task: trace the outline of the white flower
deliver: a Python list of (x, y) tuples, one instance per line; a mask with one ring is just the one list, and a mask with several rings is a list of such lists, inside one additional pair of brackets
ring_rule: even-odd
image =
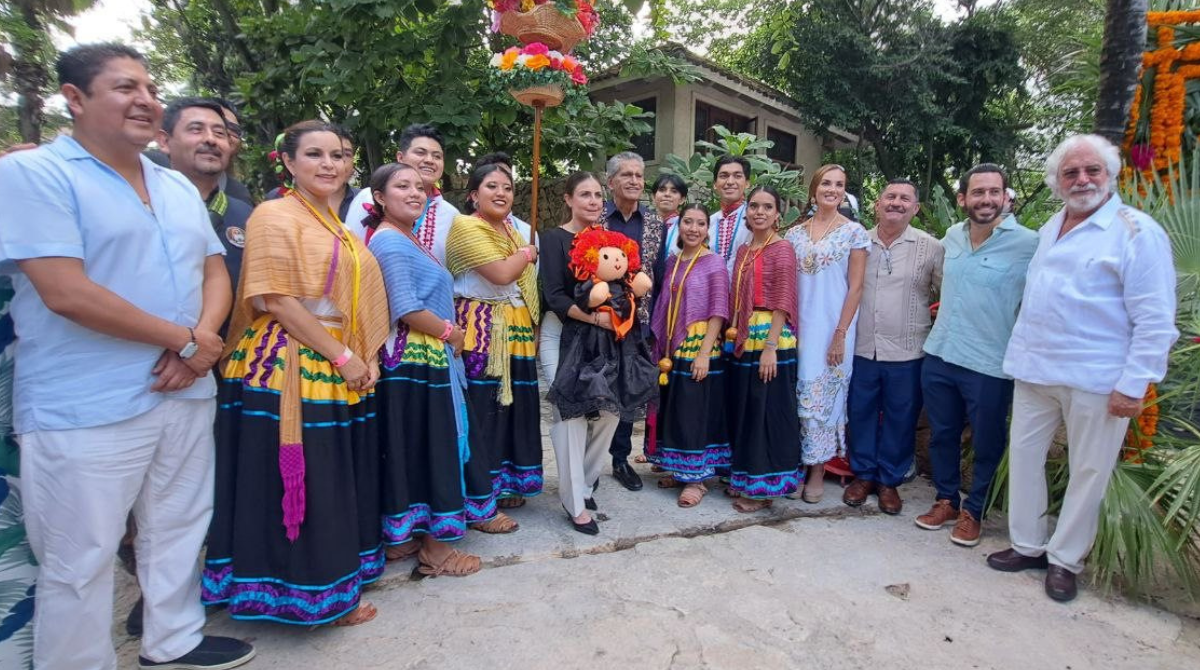
[(522, 54), (517, 57), (516, 63), (522, 66), (526, 64), (530, 57), (530, 56), (526, 54)]
[(494, 54), (489, 63), (493, 67), (499, 67), (502, 59), (502, 54), (496, 53), (498, 54)]

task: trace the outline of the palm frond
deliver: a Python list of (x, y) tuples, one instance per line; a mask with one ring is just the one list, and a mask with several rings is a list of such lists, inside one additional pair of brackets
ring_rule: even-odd
[(1107, 592), (1116, 581), (1133, 594), (1143, 593), (1162, 581), (1164, 571), (1174, 578), (1174, 582), (1190, 594), (1195, 594), (1200, 581), (1195, 543), (1187, 543), (1188, 538), (1181, 533), (1177, 525), (1164, 523), (1161, 509), (1153, 503), (1147, 491), (1159, 477), (1162, 470), (1151, 463), (1135, 464), (1121, 462), (1114, 471), (1101, 507), (1097, 535), (1089, 561), (1095, 583)]

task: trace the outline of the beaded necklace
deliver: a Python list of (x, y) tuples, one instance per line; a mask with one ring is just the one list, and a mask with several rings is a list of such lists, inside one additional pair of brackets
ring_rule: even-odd
[(334, 211), (326, 209), (337, 225), (330, 224), (328, 220), (302, 195), (296, 190), (292, 190), (291, 194), (298, 199), (313, 216), (349, 250), (353, 265), (352, 296), (349, 331), (352, 335), (357, 333), (358, 325), (357, 313), (359, 300), (361, 281), (361, 263), (358, 250), (350, 238), (350, 234)]
[(773, 229), (765, 243), (758, 250), (749, 250), (742, 262), (737, 269), (736, 274), (734, 298), (735, 298), (734, 311), (731, 320), (731, 324), (725, 333), (726, 340), (731, 343), (737, 340), (738, 328), (737, 321), (740, 311), (741, 291), (740, 289), (747, 265), (752, 265), (775, 239), (776, 234)]

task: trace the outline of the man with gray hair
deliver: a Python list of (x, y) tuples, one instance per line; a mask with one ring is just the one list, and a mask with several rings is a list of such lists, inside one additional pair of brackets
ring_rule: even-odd
[[(1175, 274), (1170, 243), (1163, 229), (1148, 215), (1124, 204), (1114, 190), (1122, 162), (1117, 148), (1099, 135), (1076, 135), (1064, 140), (1046, 159), (1046, 183), (1065, 206), (1041, 228), (1038, 248), (1031, 262), (1020, 311), (1002, 368), (1015, 379), (1010, 453), (1009, 520), (1011, 548), (988, 556), (989, 566), (1008, 573), (1033, 568), (1046, 568), (1045, 591), (1050, 598), (1066, 603), (1076, 596), (1076, 578), (1095, 539), (1101, 504), (1131, 419), (1139, 414), (1148, 385), (1164, 378), (1169, 350), (1178, 335), (1175, 325)], [(1070, 477), (1054, 533), (1048, 533), (1048, 498), (1044, 468), (1048, 450), (1058, 426), (1066, 423)]]
[[(626, 151), (616, 154), (609, 159), (606, 166), (606, 179), (612, 198), (605, 206), (603, 224), (609, 229), (623, 234), (638, 243), (643, 269), (657, 283), (665, 259), (660, 258), (664, 233), (662, 220), (656, 212), (641, 205), (640, 200), (646, 188), (643, 159), (638, 153)], [(609, 451), (613, 459), (613, 476), (626, 488), (633, 491), (640, 490), (644, 484), (627, 460), (632, 451), (632, 422), (621, 421), (618, 425)], [(653, 290), (637, 304), (637, 324), (648, 334), (654, 294)]]

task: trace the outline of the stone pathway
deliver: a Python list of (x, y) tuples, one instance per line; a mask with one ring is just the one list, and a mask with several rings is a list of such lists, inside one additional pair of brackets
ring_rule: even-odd
[[(230, 620), (223, 611), (212, 614), (207, 632), (251, 639), (259, 651), (249, 670), (398, 668), (429, 669), (712, 668), (989, 668), (1185, 670), (1200, 667), (1200, 620), (1084, 588), (1074, 604), (1055, 604), (1042, 593), (1042, 572), (1000, 574), (985, 567), (984, 556), (1007, 545), (1002, 519), (986, 522), (984, 543), (970, 550), (951, 545), (947, 532), (920, 531), (912, 521), (929, 507), (934, 492), (922, 479), (904, 487), (905, 510), (898, 518), (879, 514), (873, 501), (858, 510), (842, 505), (836, 481), (827, 480), (825, 500), (815, 506), (787, 499), (756, 515), (737, 514), (716, 487), (696, 509), (684, 510), (675, 506), (676, 491), (658, 490), (647, 466), (638, 466), (647, 488), (630, 493), (605, 474), (597, 495), (601, 533), (595, 537), (573, 532), (558, 502), (553, 454), (546, 436), (546, 492), (511, 513), (523, 527), (515, 534), (500, 537), (471, 532), (459, 548), (482, 555), (486, 569), (471, 578), (413, 579), (414, 560), (393, 565), (366, 597), (380, 608), (377, 620), (359, 627), (307, 629)], [(123, 617), (134, 597), (122, 575), (115, 636), (123, 668), (136, 666), (137, 641), (123, 635)]]

